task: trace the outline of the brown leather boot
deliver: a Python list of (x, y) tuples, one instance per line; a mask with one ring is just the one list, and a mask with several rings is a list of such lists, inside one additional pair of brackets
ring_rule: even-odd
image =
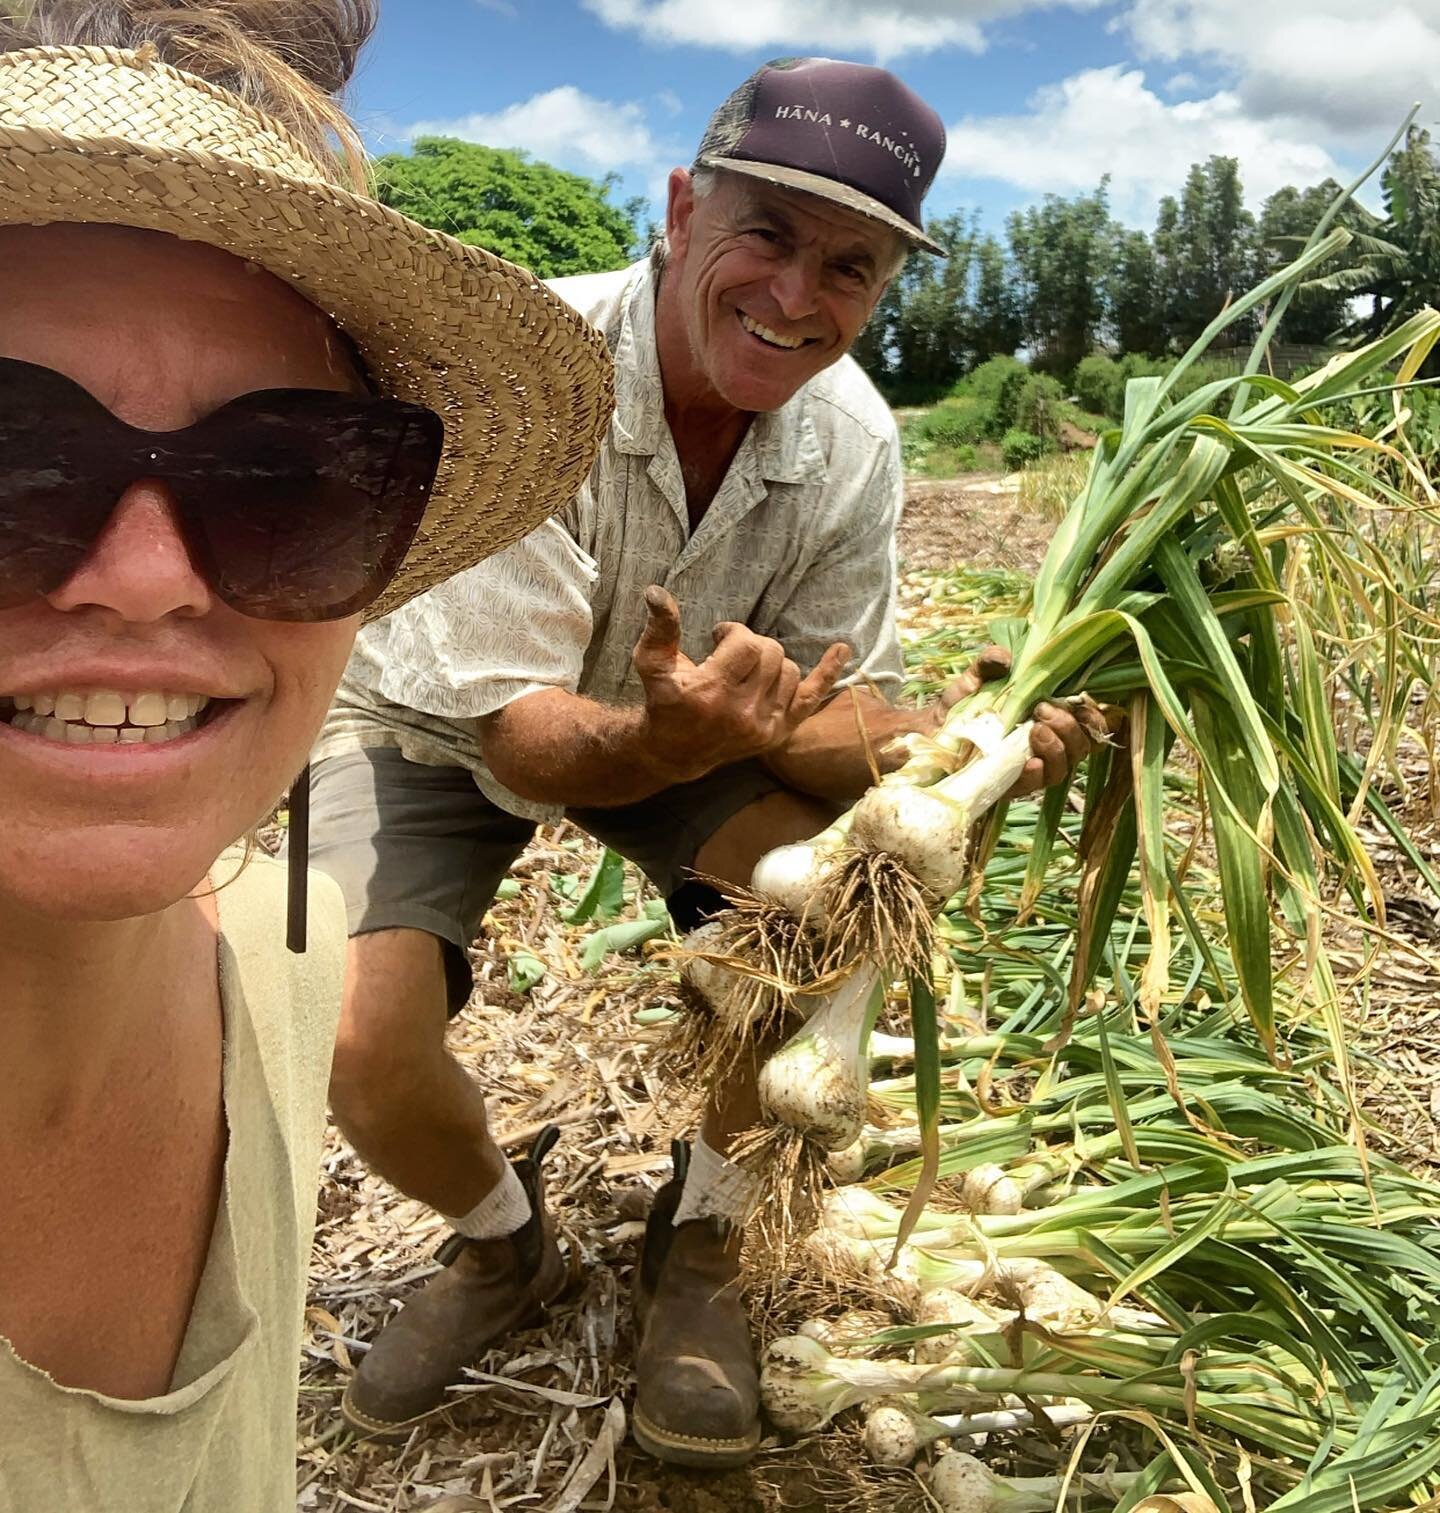
[(531, 1217), (518, 1232), (499, 1239), (473, 1240), (453, 1233), (436, 1254), (446, 1269), (430, 1280), (380, 1333), (353, 1376), (341, 1403), (344, 1420), (364, 1435), (383, 1441), (404, 1440), (416, 1425), (444, 1404), (446, 1389), (461, 1379), (462, 1372), (507, 1333), (533, 1325), (567, 1285), (567, 1270), (545, 1212), (540, 1164), (559, 1136), (553, 1125), (539, 1135), (528, 1154), (513, 1165), (531, 1201)]
[(638, 1335), (638, 1391), (632, 1426), (637, 1443), (652, 1456), (675, 1465), (716, 1468), (745, 1464), (760, 1444), (758, 1377), (748, 1323), (739, 1292), (741, 1230), (720, 1220), (701, 1219), (674, 1226), (689, 1158), (688, 1146), (675, 1142), (675, 1178), (657, 1193), (649, 1218), (635, 1288)]

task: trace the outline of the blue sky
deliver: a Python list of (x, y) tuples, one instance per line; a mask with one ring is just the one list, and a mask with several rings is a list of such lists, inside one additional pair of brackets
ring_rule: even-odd
[(418, 129), (515, 147), (589, 175), (619, 174), (618, 198), (641, 194), (659, 204), (667, 169), (688, 161), (711, 109), (761, 61), (787, 52), (849, 57), (890, 65), (938, 109), (950, 127), (950, 151), (928, 204), (933, 213), (973, 207), (997, 230), (1007, 212), (1050, 191), (1073, 195), (1110, 173), (1113, 208), (1128, 223), (1149, 227), (1159, 195), (1177, 189), (1191, 161), (1219, 151), (1239, 157), (1252, 205), (1285, 182), (1308, 183), (1355, 169), (1376, 154), (1413, 101), (1422, 102), (1422, 122), (1440, 126), (1440, 0), (1071, 0), (382, 0), (382, 24), (357, 77), (351, 103), (374, 151), (401, 150)]

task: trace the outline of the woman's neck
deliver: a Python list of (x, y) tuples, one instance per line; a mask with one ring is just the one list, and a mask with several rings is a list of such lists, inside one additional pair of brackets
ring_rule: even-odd
[(5, 984), (0, 1006), (0, 1129), (19, 1130), (61, 1126), (80, 1116), (113, 1091), (113, 1078), (127, 1066), (149, 1062), (158, 1046), (173, 1046), (187, 1004), (195, 1004), (197, 966), (206, 966), (213, 985), (216, 925), (213, 899), (186, 899), (159, 914), (112, 922), (55, 921), (0, 907), (0, 962), (4, 963)]

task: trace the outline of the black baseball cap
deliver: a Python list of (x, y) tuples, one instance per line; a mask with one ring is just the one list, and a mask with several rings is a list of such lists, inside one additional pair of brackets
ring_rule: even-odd
[(939, 115), (892, 73), (878, 67), (824, 58), (788, 58), (766, 63), (732, 94), (711, 118), (694, 166), (725, 169), (819, 196), (891, 227), (916, 246), (941, 255), (945, 250), (924, 233), (922, 203), (944, 156), (947, 135)]

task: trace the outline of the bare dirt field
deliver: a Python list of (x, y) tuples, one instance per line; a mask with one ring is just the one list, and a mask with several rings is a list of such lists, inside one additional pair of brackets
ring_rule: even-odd
[[(662, 952), (609, 958), (597, 972), (583, 971), (577, 955), (587, 927), (567, 927), (557, 916), (559, 878), (589, 872), (598, 848), (573, 828), (544, 831), (520, 864), (521, 894), (496, 906), (475, 958), (480, 987), (453, 1031), (453, 1045), (490, 1090), (495, 1128), (517, 1148), (549, 1120), (560, 1124), (563, 1138), (547, 1165), (550, 1200), (576, 1263), (577, 1287), (541, 1328), (515, 1337), (481, 1364), (435, 1425), (398, 1450), (356, 1444), (340, 1427), (337, 1406), (352, 1364), (396, 1305), (433, 1270), (432, 1253), (445, 1233), (438, 1218), (378, 1183), (334, 1133), (328, 1145), (312, 1282), (300, 1419), (300, 1508), (325, 1513), (536, 1509), (556, 1513), (609, 1508), (628, 1513), (765, 1513), (879, 1509), (902, 1513), (933, 1506), (912, 1474), (865, 1470), (853, 1442), (837, 1431), (799, 1447), (769, 1442), (753, 1465), (740, 1472), (702, 1474), (669, 1470), (635, 1452), (624, 1433), (631, 1388), (630, 1276), (647, 1195), (667, 1176), (676, 1113), (651, 1071), (658, 1029), (641, 1027), (636, 1012), (672, 1003), (673, 974)], [(1440, 1107), (1440, 1003), (1434, 962), (1440, 937), (1433, 909), (1392, 863), (1384, 865), (1396, 941), (1386, 948), (1370, 1013), (1374, 1047), (1398, 1074), (1374, 1087), (1375, 1106), (1416, 1157), (1436, 1159), (1434, 1107)], [(1033, 571), (1053, 525), (1026, 518), (1016, 494), (996, 476), (911, 486), (901, 541), (901, 557), (910, 568), (942, 568), (959, 562)], [(791, 1291), (753, 1299), (762, 1332), (783, 1332), (805, 1316), (807, 1300)], [(524, 997), (507, 984), (507, 957), (521, 945), (546, 964), (546, 976)], [(1432, 854), (1440, 854), (1433, 819), (1415, 809), (1410, 816)], [(1381, 859), (1394, 848), (1376, 839)]]
[(1039, 520), (1021, 500), (1016, 475), (978, 473), (954, 480), (910, 480), (900, 536), (901, 565), (909, 569), (944, 570), (961, 563), (977, 567), (1000, 567), (1030, 573), (1038, 566), (1054, 528), (1054, 521)]

